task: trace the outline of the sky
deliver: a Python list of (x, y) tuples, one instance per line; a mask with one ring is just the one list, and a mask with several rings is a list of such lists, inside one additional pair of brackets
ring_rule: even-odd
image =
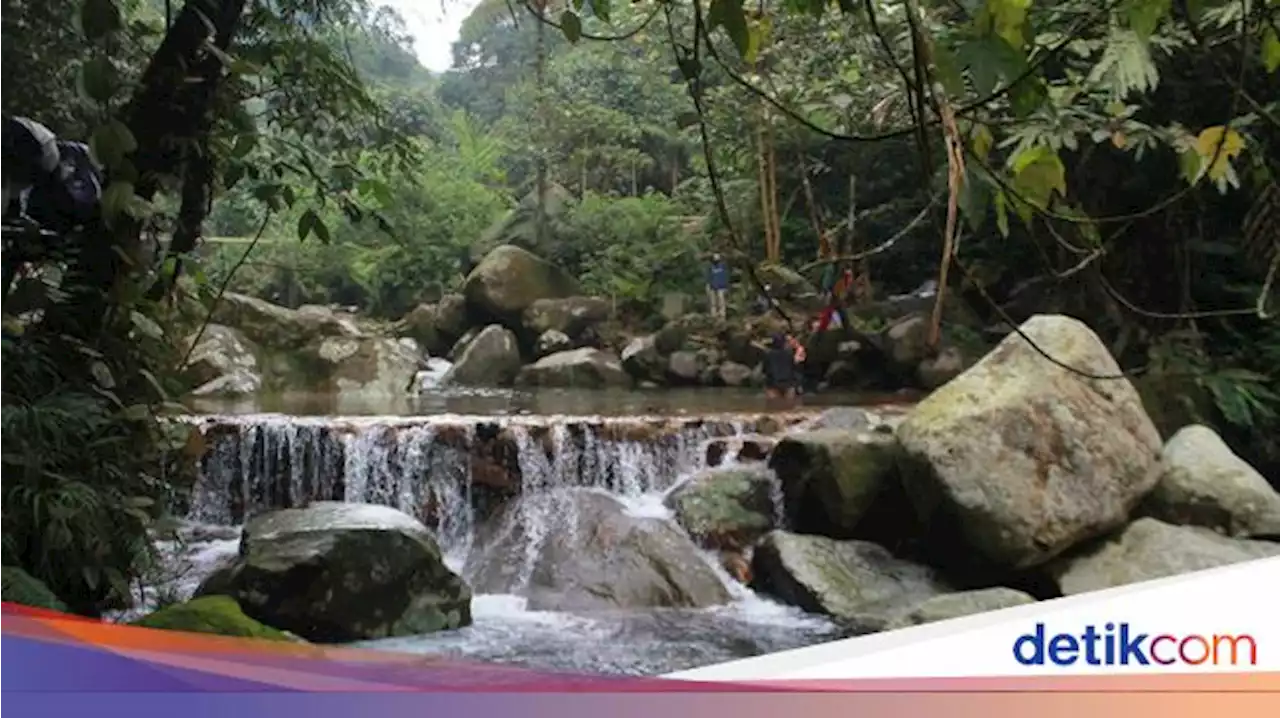
[(480, 0), (381, 0), (381, 4), (394, 8), (403, 18), (408, 30), (414, 39), (415, 50), (422, 64), (431, 71), (440, 72), (448, 69), (451, 61), (451, 45), (457, 38), (462, 22)]

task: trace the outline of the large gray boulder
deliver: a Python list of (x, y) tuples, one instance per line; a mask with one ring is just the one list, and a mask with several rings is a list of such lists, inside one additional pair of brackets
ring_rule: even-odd
[(468, 386), (510, 386), (521, 369), (521, 360), (517, 339), (511, 331), (495, 323), (483, 328), (462, 349), (457, 356), (455, 362), (442, 379), (442, 384)]
[(578, 295), (578, 283), (562, 269), (530, 252), (514, 245), (502, 245), (491, 251), (468, 276), (463, 291), (470, 314), (477, 318), (500, 322), (512, 328), (520, 328), (523, 313), (539, 299), (558, 299)]
[(388, 395), (403, 394), (411, 387), (418, 371), (424, 362), (421, 350), (413, 339), (406, 337), (400, 339), (384, 338), (351, 338), (329, 337), (322, 340), (314, 350), (318, 364), (325, 368), (332, 390), (347, 394)]
[(349, 317), (339, 316), (328, 308), (311, 305), (290, 309), (250, 296), (226, 291), (213, 311), (212, 320), (217, 323), (237, 329), (251, 341), (261, 346), (276, 349), (297, 348), (324, 337), (361, 337), (367, 334)]
[(368, 504), (316, 502), (306, 508), (281, 510), (253, 517), (243, 530), (239, 557), (229, 569), (213, 574), (198, 590), (196, 595), (227, 595), (237, 600), (247, 616), (315, 642), (343, 642), (428, 633), (471, 624), (470, 591), (466, 584), (445, 566), (438, 546), (426, 528), (413, 518), (392, 508)]
[(1161, 456), (1160, 480), (1143, 503), (1143, 512), (1168, 523), (1204, 526), (1234, 537), (1267, 536), (1280, 538), (1280, 495), (1261, 474), (1234, 453), (1212, 429), (1201, 425), (1191, 425), (1180, 430), (1166, 443)]
[(727, 589), (711, 566), (703, 560), (696, 545), (669, 520), (629, 515), (622, 503), (610, 495), (586, 489), (573, 489), (526, 495), (515, 500), (481, 529), (464, 571), (478, 592), (515, 594), (528, 597), (529, 607), (537, 610), (578, 610), (583, 611), (662, 607), (697, 608), (725, 604), (731, 599)]
[(618, 358), (607, 352), (592, 348), (581, 348), (557, 353), (545, 357), (521, 369), (516, 380), (517, 386), (568, 388), (629, 388), (632, 381), (630, 376), (623, 368)]
[(1071, 595), (1203, 570), (1251, 560), (1280, 556), (1280, 544), (1274, 542), (1233, 539), (1203, 528), (1174, 526), (1152, 518), (1142, 518), (1135, 521), (1118, 534), (1079, 555), (1064, 557), (1054, 562), (1049, 568), (1063, 594)]
[(913, 605), (951, 590), (930, 568), (895, 557), (880, 545), (861, 541), (839, 541), (824, 537), (794, 534), (775, 530), (766, 535), (755, 549), (752, 564), (752, 587), (810, 612), (832, 616), (863, 630), (881, 630), (888, 626), (903, 606)]
[[(1047, 561), (1074, 545), (1122, 526), (1135, 505), (1156, 484), (1160, 438), (1131, 384), (1125, 379), (1090, 379), (1051, 363), (1015, 332), (975, 365), (924, 399), (898, 427), (903, 485), (936, 543), (953, 547), (953, 560), (972, 560), (1007, 569), (1027, 568)], [(1026, 321), (1020, 328), (1040, 349), (1066, 365), (1095, 376), (1116, 376), (1121, 370), (1097, 336), (1084, 324), (1069, 317), (1038, 315)]]

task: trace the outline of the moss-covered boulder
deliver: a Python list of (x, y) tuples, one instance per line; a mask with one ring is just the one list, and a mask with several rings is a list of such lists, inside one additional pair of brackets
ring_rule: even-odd
[(164, 607), (133, 622), (134, 626), (165, 630), (212, 634), (223, 636), (283, 641), (295, 641), (299, 639), (287, 633), (263, 624), (245, 614), (235, 599), (227, 596), (212, 595), (199, 597), (189, 601)]
[(68, 611), (67, 606), (43, 583), (20, 568), (9, 566), (0, 569), (0, 576), (2, 576), (2, 600), (22, 605), (64, 612)]
[(780, 479), (789, 524), (796, 532), (825, 535), (837, 538), (862, 538), (860, 530), (873, 505), (892, 496), (898, 482), (895, 458), (897, 448), (892, 435), (867, 431), (836, 429), (821, 429), (786, 436), (774, 447), (769, 463)]
[(939, 595), (932, 597), (912, 606), (891, 621), (890, 628), (898, 628), (919, 625), (1033, 603), (1037, 600), (1028, 594), (1011, 588), (995, 587)]
[(523, 313), (539, 299), (558, 299), (574, 296), (579, 293), (577, 282), (561, 268), (522, 248), (511, 245), (502, 245), (490, 252), (468, 276), (463, 290), (469, 314), (476, 319), (501, 322), (508, 327), (518, 329), (522, 327)]
[(757, 466), (706, 470), (696, 475), (667, 495), (665, 503), (674, 513), (677, 521), (696, 541), (709, 548), (739, 550), (749, 547), (763, 534), (776, 527), (775, 514), (775, 481), (767, 467)]
[(426, 527), (411, 517), (392, 508), (367, 504), (316, 502), (306, 508), (277, 511), (256, 516), (245, 525), (239, 557), (232, 567), (207, 579), (197, 595), (223, 594), (233, 597), (250, 617), (313, 641), (331, 643), (428, 633), (471, 624), (469, 587), (445, 566), (439, 548)]
[[(897, 428), (903, 481), (906, 493), (931, 531), (932, 544), (951, 548), (947, 563), (975, 562), (1002, 569), (1023, 569), (1042, 564), (1075, 545), (1123, 526), (1136, 504), (1156, 483), (1161, 440), (1131, 384), (1118, 376), (1120, 368), (1096, 334), (1083, 323), (1067, 316), (1037, 315), (1027, 321), (982, 360), (920, 402)], [(1074, 372), (1044, 358), (1043, 351)]]

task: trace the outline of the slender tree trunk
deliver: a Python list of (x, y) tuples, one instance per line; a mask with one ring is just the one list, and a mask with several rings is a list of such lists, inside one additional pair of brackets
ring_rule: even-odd
[(761, 223), (763, 231), (764, 253), (767, 260), (772, 257), (772, 223), (770, 219), (770, 205), (768, 199), (767, 157), (764, 128), (762, 121), (757, 130), (757, 149), (758, 183), (761, 206)]
[(547, 0), (534, 0), (539, 20), (535, 22), (537, 38), (535, 68), (537, 113), (539, 117), (542, 131), (537, 141), (537, 159), (536, 180), (537, 202), (535, 232), (537, 246), (544, 247), (546, 242), (547, 222), (545, 207), (548, 187), (547, 174), (546, 148), (545, 143), (549, 133), (549, 123), (545, 107), (545, 66), (546, 62), (545, 39), (545, 13)]
[(770, 208), (769, 219), (772, 225), (772, 245), (769, 260), (774, 263), (779, 263), (781, 259), (781, 241), (780, 218), (778, 210), (776, 150), (771, 126), (766, 122), (766, 141), (767, 153), (766, 160), (768, 184), (768, 196)]

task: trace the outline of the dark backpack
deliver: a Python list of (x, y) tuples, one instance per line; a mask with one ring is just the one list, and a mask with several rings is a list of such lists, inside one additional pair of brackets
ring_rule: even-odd
[(55, 170), (41, 178), (34, 184), (27, 199), (26, 214), (43, 228), (59, 232), (65, 232), (92, 221), (97, 215), (102, 192), (101, 176), (89, 153), (89, 148), (84, 143), (59, 141), (57, 145), (60, 158)]

